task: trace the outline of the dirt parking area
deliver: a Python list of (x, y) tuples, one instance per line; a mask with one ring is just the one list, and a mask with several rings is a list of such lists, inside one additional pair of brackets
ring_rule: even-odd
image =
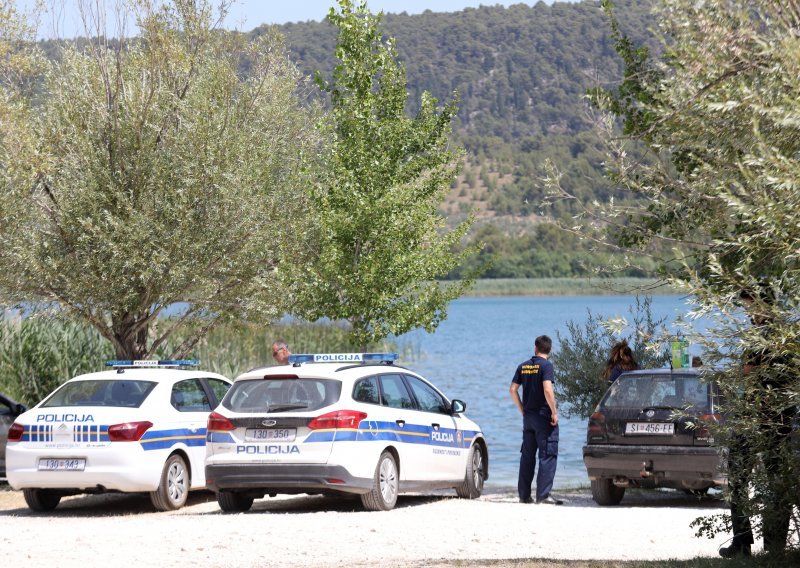
[(176, 512), (154, 512), (148, 496), (118, 494), (66, 497), (54, 512), (41, 515), (28, 510), (21, 493), (0, 486), (0, 546), (4, 558), (27, 568), (79, 567), (128, 564), (138, 567), (316, 566), (321, 567), (474, 565), (484, 561), (527, 559), (580, 560), (686, 559), (702, 556), (716, 556), (725, 539), (698, 539), (689, 525), (697, 517), (725, 512), (725, 503), (716, 496), (695, 497), (676, 492), (631, 492), (618, 507), (598, 507), (585, 490), (558, 494), (566, 501), (563, 506), (519, 504), (513, 492), (497, 490), (471, 502), (451, 495), (402, 495), (395, 510), (387, 512), (363, 512), (359, 500), (318, 496), (283, 496), (258, 500), (247, 514), (222, 514), (211, 492), (192, 493), (188, 506)]

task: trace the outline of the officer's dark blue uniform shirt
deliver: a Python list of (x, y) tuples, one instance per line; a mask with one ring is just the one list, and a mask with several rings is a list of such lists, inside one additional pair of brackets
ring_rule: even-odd
[(522, 389), (522, 402), (525, 413), (532, 413), (549, 416), (551, 413), (544, 395), (543, 382), (548, 381), (554, 382), (554, 374), (552, 362), (539, 356), (535, 356), (519, 365), (511, 382), (521, 385)]

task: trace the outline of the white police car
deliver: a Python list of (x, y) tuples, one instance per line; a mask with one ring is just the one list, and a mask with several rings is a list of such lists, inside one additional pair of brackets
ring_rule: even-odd
[(479, 426), (464, 416), (465, 404), (458, 400), (450, 401), (418, 374), (393, 364), (397, 354), (353, 354), (291, 355), (287, 366), (253, 369), (238, 377), (218, 408), (209, 416), (206, 467), (207, 487), (216, 493), (222, 511), (248, 511), (255, 498), (282, 493), (357, 493), (367, 510), (391, 510), (400, 492), (452, 488), (463, 498), (479, 497), (488, 474), (488, 447)]
[(149, 492), (156, 510), (175, 510), (185, 505), (189, 490), (205, 487), (204, 463), (207, 420), (210, 412), (224, 396), (232, 382), (226, 377), (212, 373), (184, 368), (198, 365), (198, 360), (182, 361), (109, 361), (115, 370), (80, 375), (66, 382), (28, 412), (20, 415), (10, 429), (6, 451), (7, 480), (13, 489), (22, 489), (28, 506), (35, 511), (53, 510), (65, 495), (111, 491), (132, 492)]

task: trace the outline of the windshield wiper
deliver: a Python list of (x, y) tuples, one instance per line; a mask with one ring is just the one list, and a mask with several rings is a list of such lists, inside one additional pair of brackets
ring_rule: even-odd
[(307, 405), (291, 404), (283, 404), (279, 405), (269, 406), (268, 405), (267, 412), (279, 412), (291, 410), (303, 409), (307, 409), (308, 407)]

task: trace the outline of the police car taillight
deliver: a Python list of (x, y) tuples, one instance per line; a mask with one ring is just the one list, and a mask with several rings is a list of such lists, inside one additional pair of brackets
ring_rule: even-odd
[(21, 441), (24, 431), (24, 427), (17, 423), (13, 423), (8, 431), (8, 435), (7, 440), (10, 441)]
[(234, 424), (227, 418), (215, 412), (211, 412), (207, 422), (207, 431), (231, 431), (235, 429)]
[(341, 410), (324, 414), (313, 419), (308, 424), (309, 430), (330, 429), (358, 429), (360, 422), (367, 418), (367, 413), (358, 411), (348, 410)]
[(138, 422), (130, 422), (108, 426), (108, 434), (110, 441), (114, 442), (137, 441), (142, 437), (147, 430), (153, 426), (153, 423), (148, 421), (142, 421)]

